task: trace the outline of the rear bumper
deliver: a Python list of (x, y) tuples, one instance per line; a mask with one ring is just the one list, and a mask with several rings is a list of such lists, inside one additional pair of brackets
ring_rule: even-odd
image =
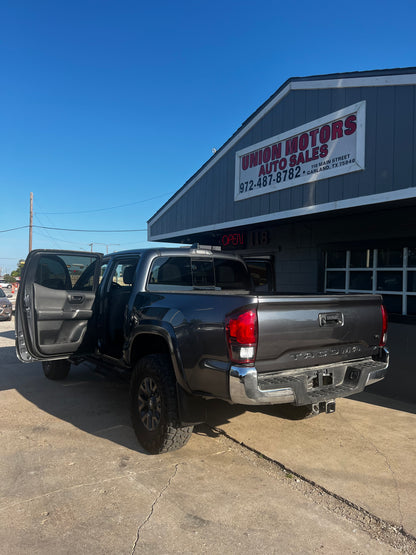
[(249, 367), (231, 366), (229, 379), (230, 399), (234, 404), (255, 405), (280, 404), (290, 403), (297, 405), (306, 405), (348, 396), (358, 393), (367, 386), (384, 378), (387, 371), (389, 360), (389, 355), (387, 349), (381, 349), (379, 359), (368, 358), (344, 363), (323, 366), (309, 367), (290, 371), (262, 374), (258, 374), (256, 367)]

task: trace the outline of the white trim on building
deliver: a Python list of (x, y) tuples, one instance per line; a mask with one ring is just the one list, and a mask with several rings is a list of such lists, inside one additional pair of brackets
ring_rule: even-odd
[[(410, 188), (378, 194), (358, 197), (322, 204), (309, 206), (296, 209), (268, 214), (237, 220), (223, 222), (195, 228), (191, 228), (183, 230), (178, 230), (177, 234), (181, 236), (191, 235), (197, 233), (207, 232), (248, 225), (259, 224), (270, 221), (275, 221), (293, 217), (303, 216), (344, 209), (409, 199), (416, 197), (416, 187)], [(171, 231), (169, 233), (149, 236), (149, 240), (158, 241), (169, 240), (176, 233)]]

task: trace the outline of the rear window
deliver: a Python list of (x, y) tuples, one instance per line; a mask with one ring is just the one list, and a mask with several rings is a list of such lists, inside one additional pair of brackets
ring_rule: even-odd
[(217, 290), (250, 290), (250, 281), (248, 273), (243, 263), (237, 260), (232, 260), (216, 258), (203, 258), (178, 256), (176, 257), (159, 257), (153, 263), (149, 276), (147, 287), (148, 291), (191, 291), (196, 289)]

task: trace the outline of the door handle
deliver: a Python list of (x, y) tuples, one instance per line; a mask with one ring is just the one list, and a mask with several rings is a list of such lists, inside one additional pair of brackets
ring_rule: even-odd
[(71, 304), (81, 304), (84, 300), (84, 296), (82, 295), (70, 295), (68, 299)]
[(343, 326), (344, 324), (344, 317), (343, 313), (321, 313), (318, 318), (320, 327), (321, 326)]

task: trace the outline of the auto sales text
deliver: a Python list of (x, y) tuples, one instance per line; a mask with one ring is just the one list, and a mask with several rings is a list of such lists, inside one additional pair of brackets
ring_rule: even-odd
[(357, 122), (356, 113), (342, 118), (306, 132), (301, 133), (284, 141), (268, 146), (242, 156), (241, 161), (243, 171), (258, 167), (258, 177), (264, 176), (274, 172), (285, 170), (287, 167), (292, 168), (315, 160), (327, 158), (329, 151), (329, 142), (334, 141), (343, 137), (353, 135), (357, 129)]

